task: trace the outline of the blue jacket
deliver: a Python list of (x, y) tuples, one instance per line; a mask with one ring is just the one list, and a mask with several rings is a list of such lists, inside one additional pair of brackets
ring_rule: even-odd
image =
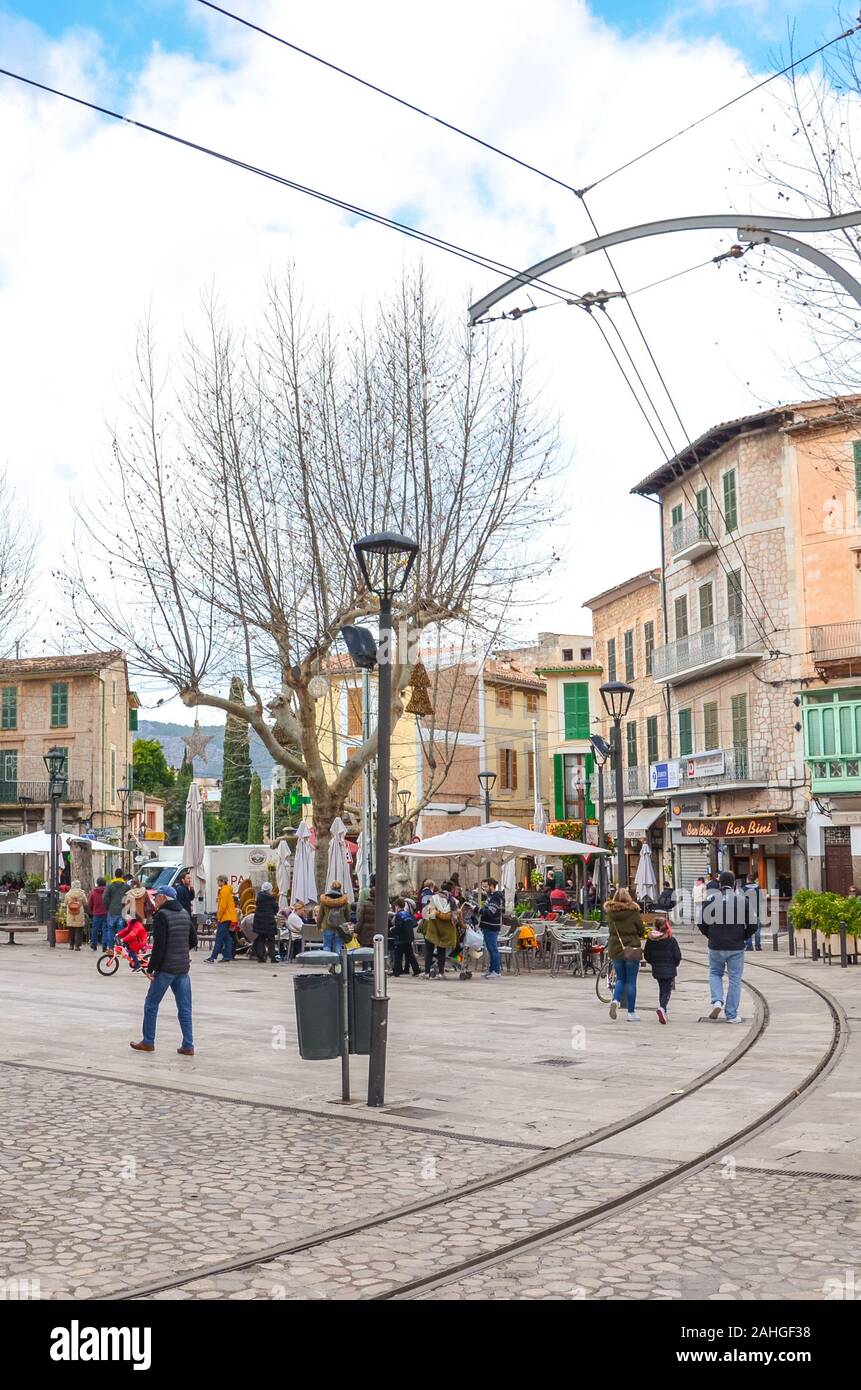
[(498, 889), (493, 891), (479, 909), (478, 920), (479, 928), (485, 931), (499, 931), (501, 927), (504, 904), (504, 894)]

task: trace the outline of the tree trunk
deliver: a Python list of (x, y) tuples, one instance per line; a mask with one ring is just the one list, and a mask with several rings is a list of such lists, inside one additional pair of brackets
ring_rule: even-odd
[(82, 891), (88, 896), (94, 885), (92, 865), (92, 847), (88, 841), (72, 841), (71, 850), (71, 880), (80, 880)]

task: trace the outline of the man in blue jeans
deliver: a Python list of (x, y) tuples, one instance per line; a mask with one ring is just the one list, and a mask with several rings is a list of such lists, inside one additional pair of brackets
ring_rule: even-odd
[(178, 902), (175, 889), (166, 886), (155, 893), (156, 912), (153, 919), (153, 944), (147, 973), (151, 981), (145, 1000), (141, 1041), (129, 1043), (133, 1050), (147, 1052), (155, 1051), (156, 1021), (161, 1000), (169, 988), (175, 996), (183, 1043), (177, 1050), (180, 1055), (194, 1056), (192, 1020), (192, 996), (190, 980), (190, 950), (197, 946), (196, 929), (189, 914)]
[(481, 889), (485, 897), (479, 909), (478, 924), (483, 933), (485, 947), (488, 955), (489, 968), (483, 977), (489, 981), (500, 980), (500, 960), (498, 942), (504, 907), (504, 896), (499, 890), (496, 879), (488, 878), (482, 882)]
[[(699, 929), (708, 938), (709, 952), (709, 984), (712, 1002), (709, 1017), (716, 1021), (723, 1009), (726, 1022), (736, 1024), (744, 1022), (738, 1014), (744, 965), (746, 940), (755, 932), (755, 923), (748, 923), (748, 912), (745, 894), (736, 888), (732, 873), (725, 872), (720, 875), (718, 887), (707, 892), (703, 905), (703, 919)], [(723, 978), (725, 972), (728, 979), (725, 1004)]]
[(116, 934), (125, 924), (122, 914), (123, 903), (128, 887), (126, 881), (118, 871), (113, 876), (105, 888), (103, 898), (103, 910), (105, 918), (103, 929), (103, 942), (105, 950), (110, 950), (114, 948)]

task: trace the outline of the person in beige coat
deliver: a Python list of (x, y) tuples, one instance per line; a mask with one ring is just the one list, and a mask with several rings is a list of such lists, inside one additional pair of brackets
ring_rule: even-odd
[(81, 887), (80, 880), (73, 880), (64, 900), (66, 916), (66, 923), (69, 930), (69, 944), (71, 950), (80, 950), (83, 937), (83, 931), (86, 924), (86, 910), (87, 898)]

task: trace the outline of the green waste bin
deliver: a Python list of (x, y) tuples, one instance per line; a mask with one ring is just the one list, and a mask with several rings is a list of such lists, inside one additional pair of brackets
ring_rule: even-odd
[(371, 1002), (373, 994), (373, 970), (358, 970), (354, 968), (351, 972), (349, 987), (349, 1021), (350, 1053), (360, 1055), (368, 1055), (370, 1051), (371, 1023)]
[(305, 1060), (330, 1060), (340, 1056), (339, 989), (338, 977), (327, 972), (323, 973), (301, 974), (294, 977), (294, 989), (300, 1057)]
[(49, 911), (50, 891), (47, 889), (38, 889), (36, 895), (36, 920), (38, 924), (47, 924), (49, 917)]

